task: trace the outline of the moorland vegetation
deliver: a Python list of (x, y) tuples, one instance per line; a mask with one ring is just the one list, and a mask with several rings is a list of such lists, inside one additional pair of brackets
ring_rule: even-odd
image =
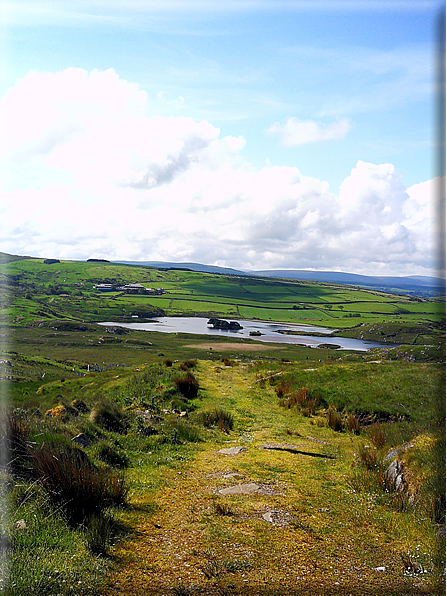
[[(0, 265), (2, 279), (0, 380), (3, 399), (1, 435), (3, 460), (1, 528), (2, 591), (7, 595), (206, 594), (394, 594), (442, 594), (445, 590), (445, 389), (445, 320), (442, 302), (331, 285), (171, 271), (98, 262), (50, 262), (18, 258)], [(145, 318), (162, 313), (228, 318), (321, 323), (349, 335), (399, 344), (362, 353), (286, 344), (262, 344), (254, 339), (239, 340), (99, 327), (96, 322)], [(164, 286), (166, 295), (98, 294), (96, 284)]]

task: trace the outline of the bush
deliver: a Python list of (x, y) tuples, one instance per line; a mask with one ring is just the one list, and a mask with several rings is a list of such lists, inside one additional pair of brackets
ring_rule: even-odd
[(340, 432), (343, 428), (343, 424), (342, 419), (340, 413), (331, 406), (330, 406), (327, 412), (327, 423), (329, 427), (335, 431)]
[(97, 468), (94, 464), (90, 462), (86, 454), (80, 449), (71, 445), (57, 448), (47, 444), (34, 451), (34, 466), (41, 485), (47, 494), (53, 506), (65, 510), (68, 522), (74, 526), (82, 524), (93, 516), (98, 515), (105, 509), (111, 506), (125, 503), (128, 489), (123, 476), (109, 470)]
[(213, 410), (200, 412), (197, 417), (198, 422), (202, 424), (206, 427), (216, 426), (222, 431), (228, 433), (233, 429), (234, 420), (232, 415), (224, 410), (219, 408), (214, 408)]
[(199, 383), (192, 373), (188, 371), (184, 377), (177, 377), (174, 381), (176, 386), (179, 393), (188, 399), (192, 399), (197, 397), (199, 387)]

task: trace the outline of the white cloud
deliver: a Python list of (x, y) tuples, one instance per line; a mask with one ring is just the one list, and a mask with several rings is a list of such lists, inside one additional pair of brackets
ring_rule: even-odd
[[(221, 136), (219, 130), (207, 121), (151, 115), (151, 99), (135, 85), (121, 79), (112, 69), (104, 72), (70, 69), (54, 74), (30, 73), (0, 98), (0, 128), (3, 140), (0, 150), (1, 197), (0, 250), (15, 254), (78, 259), (94, 256), (117, 260), (178, 260), (220, 264), (238, 268), (324, 268), (376, 274), (432, 274), (434, 246), (429, 206), (436, 181), (429, 181), (407, 189), (391, 164), (372, 164), (359, 161), (342, 184), (338, 195), (330, 192), (327, 183), (307, 176), (295, 167), (253, 167), (243, 159), (244, 138)], [(319, 134), (334, 135), (336, 129), (317, 129)]]
[(296, 118), (289, 118), (283, 126), (276, 122), (266, 130), (267, 134), (280, 137), (280, 142), (284, 145), (288, 147), (323, 141), (339, 139), (343, 139), (349, 131), (351, 127), (347, 119), (342, 119), (336, 122), (326, 126), (310, 120), (301, 121)]

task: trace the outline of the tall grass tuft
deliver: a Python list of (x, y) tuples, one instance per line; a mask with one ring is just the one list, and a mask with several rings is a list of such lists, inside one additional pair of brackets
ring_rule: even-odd
[(99, 555), (107, 555), (112, 532), (113, 520), (110, 516), (101, 513), (93, 516), (88, 520), (88, 524), (85, 531), (85, 535), (88, 547), (91, 553)]
[(360, 445), (358, 456), (359, 463), (363, 466), (370, 471), (375, 471), (379, 469), (379, 464), (377, 451), (368, 447), (364, 445)]
[(91, 412), (89, 417), (90, 421), (106, 431), (122, 434), (127, 433), (128, 421), (118, 407), (112, 404), (107, 401), (103, 400), (94, 407)]
[(181, 419), (171, 420), (164, 429), (164, 433), (160, 439), (160, 443), (169, 444), (182, 444), (190, 442), (195, 443), (199, 442), (202, 440), (198, 429), (188, 422)]
[(357, 435), (360, 434), (360, 424), (358, 419), (354, 414), (350, 414), (346, 417), (346, 421), (345, 423), (347, 430)]
[(343, 422), (340, 413), (331, 406), (327, 410), (327, 423), (329, 427), (335, 431), (339, 432), (343, 430)]
[(190, 359), (188, 359), (181, 362), (179, 366), (181, 370), (186, 371), (187, 371), (196, 366), (196, 360)]
[(78, 526), (84, 523), (93, 516), (98, 515), (107, 508), (116, 505), (125, 504), (128, 488), (122, 475), (114, 471), (99, 468), (89, 461), (87, 455), (81, 450), (73, 446), (60, 446), (56, 448), (50, 445), (45, 445), (35, 450), (33, 457), (36, 474), (42, 486), (54, 507), (64, 509), (69, 523), (73, 526)]
[(386, 443), (386, 436), (384, 430), (383, 425), (379, 423), (374, 423), (369, 427), (368, 431), (368, 435), (371, 442), (374, 446), (378, 449), (382, 448)]
[(179, 393), (188, 399), (194, 399), (198, 395), (199, 384), (197, 380), (192, 373), (188, 371), (184, 377), (178, 377), (174, 379), (175, 384)]
[(23, 478), (27, 478), (33, 476), (31, 450), (32, 446), (30, 437), (31, 433), (31, 426), (25, 418), (12, 412), (2, 412), (0, 419), (0, 436), (1, 446), (4, 451), (3, 455), (7, 461), (7, 467), (10, 473), (14, 476)]
[(281, 398), (280, 405), (289, 409), (295, 407), (300, 408), (304, 416), (308, 416), (315, 415), (316, 408), (320, 403), (320, 395), (316, 392), (306, 387), (302, 387), (297, 391), (286, 397), (283, 397), (289, 389), (287, 385), (281, 384), (276, 390), (277, 395)]
[(233, 429), (234, 421), (233, 417), (231, 414), (220, 408), (215, 408), (212, 410), (200, 412), (197, 416), (197, 421), (207, 427), (217, 426), (221, 431), (228, 433)]

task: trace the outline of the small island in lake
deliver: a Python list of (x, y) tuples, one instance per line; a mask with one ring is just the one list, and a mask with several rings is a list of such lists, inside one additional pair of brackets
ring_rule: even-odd
[(208, 320), (207, 325), (211, 325), (214, 329), (231, 330), (236, 330), (243, 329), (243, 327), (236, 321), (230, 321), (230, 322), (225, 320), (214, 318), (212, 318)]

